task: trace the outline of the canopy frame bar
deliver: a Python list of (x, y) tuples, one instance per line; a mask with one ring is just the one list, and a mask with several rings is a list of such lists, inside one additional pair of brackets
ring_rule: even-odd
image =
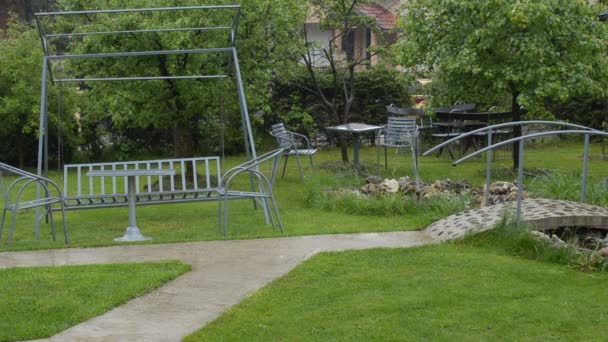
[(150, 33), (174, 32), (201, 31), (212, 31), (231, 30), (233, 26), (215, 26), (217, 27), (199, 28), (195, 27), (179, 28), (158, 29), (140, 30), (132, 30), (110, 31), (79, 32), (71, 33), (51, 34), (47, 34), (46, 37), (49, 38), (74, 37), (84, 36), (99, 35), (112, 35), (127, 34)]
[(160, 76), (138, 77), (118, 77), (96, 78), (86, 78), (64, 79), (55, 79), (55, 82), (60, 83), (92, 82), (109, 81), (137, 81), (160, 80), (166, 80), (201, 79), (220, 79), (227, 78), (230, 76), (224, 75), (191, 75), (187, 76)]
[(96, 10), (74, 11), (43, 12), (36, 13), (35, 15), (40, 17), (45, 16), (79, 15), (96, 14), (130, 13), (137, 12), (161, 12), (189, 10), (207, 10), (230, 9), (240, 10), (241, 6), (239, 5), (204, 5), (200, 6), (194, 6), (172, 7), (144, 8), (113, 9), (105, 10)]
[(51, 61), (60, 60), (86, 59), (103, 58), (137, 57), (147, 56), (170, 55), (197, 54), (220, 53), (231, 53), (233, 48), (229, 47), (230, 48), (217, 48), (201, 49), (179, 50), (168, 50), (146, 51), (133, 51), (125, 52), (103, 53), (86, 54), (68, 55), (50, 55), (46, 57)]

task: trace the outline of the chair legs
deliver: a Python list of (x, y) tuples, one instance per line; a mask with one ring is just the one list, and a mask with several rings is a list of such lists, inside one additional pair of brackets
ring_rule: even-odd
[(378, 143), (377, 148), (377, 164), (376, 162), (377, 170), (377, 176), (381, 175), (380, 174), (380, 151), (381, 147)]
[(6, 216), (6, 212), (7, 210), (5, 207), (3, 210), (0, 226), (0, 242), (2, 238), (2, 234), (5, 221)]
[[(280, 218), (276, 201), (272, 192), (270, 192), (268, 196), (263, 198), (261, 207), (263, 208), (266, 220), (266, 224), (270, 224), (275, 231), (278, 224), (281, 233), (284, 233), (284, 228), (282, 222)], [(228, 229), (228, 196), (226, 195), (218, 201), (218, 233), (223, 233), (225, 238), (227, 237)]]
[(50, 219), (51, 229), (52, 237), (53, 241), (56, 241), (56, 229), (54, 221), (53, 212), (50, 206), (50, 204), (47, 208), (48, 219)]
[[(51, 232), (53, 241), (56, 241), (56, 229), (55, 220), (52, 207), (49, 204), (46, 208), (47, 212), (46, 215), (42, 215), (35, 219), (37, 224), (48, 215), (48, 220), (51, 226)], [(66, 218), (66, 211), (64, 203), (60, 202), (64, 240), (66, 244), (70, 244)], [(7, 241), (7, 246), (10, 246), (13, 236), (16, 224), (17, 212), (16, 210), (11, 210), (13, 214), (11, 221), (11, 225), (8, 236)], [(6, 219), (8, 209), (4, 207), (0, 224), (0, 242), (2, 239), (2, 235), (4, 226)], [(39, 238), (37, 235), (36, 237), (37, 241)]]
[[(295, 153), (296, 160), (298, 168), (300, 179), (303, 183), (304, 181), (303, 172), (299, 153)], [(289, 157), (289, 154), (285, 154), (285, 159), (281, 176), (283, 179), (286, 171), (287, 161)], [(309, 154), (310, 164), (311, 164), (311, 168), (314, 168), (314, 165), (312, 155)]]
[(69, 244), (69, 239), (67, 226), (66, 217), (66, 213), (65, 206), (63, 202), (61, 202), (62, 219), (63, 225), (64, 239), (66, 244)]
[(289, 155), (290, 154), (285, 154), (285, 158), (282, 174), (282, 178), (284, 177), (286, 169), (287, 162)]
[[(412, 153), (413, 171), (416, 182), (419, 178), (419, 165), (418, 154), (417, 145), (414, 145), (411, 149)], [(379, 146), (378, 145), (377, 152), (377, 174), (379, 177), (380, 173), (380, 151), (381, 147)], [(385, 169), (388, 169), (387, 152), (387, 148), (388, 147), (384, 146), (385, 160)]]
[(304, 182), (303, 174), (301, 165), (299, 155), (300, 154), (296, 153), (296, 160), (299, 172), (300, 178), (301, 181)]
[(16, 222), (17, 212), (13, 210), (13, 214), (11, 226), (7, 240), (7, 246), (11, 247), (10, 246), (12, 239)]

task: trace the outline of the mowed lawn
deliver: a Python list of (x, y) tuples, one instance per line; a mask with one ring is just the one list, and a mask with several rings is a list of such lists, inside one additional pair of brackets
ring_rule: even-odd
[(483, 249), (463, 245), (447, 244), (407, 249), (355, 251), (321, 254), (299, 266), (295, 270), (256, 293), (201, 330), (189, 337), (186, 341), (339, 341), (419, 341), (423, 340), (444, 341), (536, 341), (555, 340), (598, 341), (606, 340), (602, 328), (608, 318), (608, 273), (585, 274), (562, 265), (529, 260)]
[[(305, 183), (300, 182), (294, 160), (290, 158), (285, 177), (277, 179), (275, 190), (281, 217), (285, 227), (285, 234), (275, 231), (267, 225), (260, 210), (254, 210), (251, 201), (232, 201), (229, 206), (230, 216), (228, 239), (239, 239), (282, 236), (412, 230), (423, 228), (450, 213), (429, 213), (424, 209), (413, 208), (407, 215), (369, 215), (364, 212), (357, 214), (315, 208), (310, 202), (311, 195), (334, 188), (357, 188), (364, 184), (364, 177), (340, 170), (324, 167), (340, 160), (340, 152), (337, 148), (321, 151), (314, 156), (316, 169), (312, 170), (304, 161)], [(137, 209), (138, 223), (144, 235), (153, 237), (152, 241), (145, 243), (162, 243), (225, 239), (217, 230), (218, 218), (218, 207), (216, 202), (199, 203), (141, 207)], [(126, 208), (100, 209), (68, 212), (67, 219), (72, 247), (104, 246), (118, 244), (112, 240), (123, 235), (128, 222), (128, 213)], [(543, 168), (566, 172), (582, 169), (582, 144), (578, 142), (553, 142), (527, 146), (526, 168)], [(485, 162), (481, 157), (457, 167), (451, 167), (452, 160), (445, 155), (439, 159), (434, 156), (421, 158), (420, 174), (423, 180), (430, 182), (439, 179), (467, 180), (478, 187), (483, 185)], [(59, 229), (57, 242), (52, 242), (49, 225), (42, 224), (40, 241), (34, 240), (34, 211), (19, 212), (15, 234), (11, 250), (65, 248)], [(398, 156), (392, 149), (389, 153), (389, 170), (380, 169), (383, 177), (397, 178), (406, 175), (411, 175), (411, 159), (405, 150)], [(608, 175), (608, 162), (596, 158), (600, 153), (599, 144), (593, 144), (591, 154), (593, 158), (589, 168), (590, 176), (598, 179)], [(361, 160), (371, 165), (370, 170), (375, 173), (376, 147), (367, 147), (362, 150)], [(493, 166), (496, 171), (512, 166), (509, 152), (500, 152)], [(226, 158), (224, 169), (244, 161), (242, 156)], [(494, 179), (513, 181), (515, 176), (503, 173)], [(61, 175), (54, 173), (52, 177), (62, 183)], [(5, 242), (8, 232), (6, 227), (2, 238)], [(263, 166), (262, 171), (268, 171), (269, 166)], [(0, 250), (8, 250), (3, 243)]]
[(113, 308), (154, 289), (190, 270), (191, 266), (176, 262), (92, 265), (78, 266), (15, 268), (0, 270), (0, 341), (28, 340), (49, 337), (79, 323), (99, 315)]

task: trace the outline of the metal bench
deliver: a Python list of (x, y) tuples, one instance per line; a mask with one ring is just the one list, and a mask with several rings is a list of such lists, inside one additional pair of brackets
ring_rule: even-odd
[[(46, 212), (36, 220), (43, 218), (48, 214), (50, 220), (53, 240), (56, 240), (55, 227), (53, 216), (53, 205), (59, 205), (61, 211), (63, 220), (63, 227), (65, 242), (69, 243), (67, 228), (65, 218), (65, 210), (62, 199), (63, 196), (59, 187), (56, 183), (50, 180), (0, 162), (0, 190), (2, 193), (3, 205), (3, 209), (0, 227), (0, 241), (1, 239), (7, 212), (11, 211), (13, 214), (11, 226), (7, 240), (7, 245), (10, 245), (15, 227), (17, 211), (38, 208), (45, 208)], [(38, 220), (36, 223), (36, 238), (38, 238)], [(39, 190), (30, 189), (35, 186)]]
[(210, 201), (218, 200), (217, 192), (221, 176), (219, 156), (190, 158), (137, 161), (99, 163), (77, 164), (64, 165), (64, 202), (66, 210), (89, 209), (103, 207), (119, 207), (128, 205), (128, 185), (127, 176), (87, 176), (87, 173), (99, 171), (144, 170), (175, 170), (175, 176), (135, 176), (135, 197), (137, 205), (145, 205)]

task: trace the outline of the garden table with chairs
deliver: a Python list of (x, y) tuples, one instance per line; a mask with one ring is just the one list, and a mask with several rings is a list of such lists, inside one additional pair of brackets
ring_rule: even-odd
[(350, 123), (334, 126), (326, 127), (327, 130), (342, 133), (348, 133), (353, 135), (353, 166), (356, 173), (359, 173), (359, 138), (361, 134), (371, 133), (375, 133), (383, 128), (382, 126), (371, 125), (362, 123)]
[[(433, 122), (433, 126), (438, 128), (438, 132), (431, 136), (444, 140), (448, 140), (457, 137), (464, 133), (472, 131), (487, 126), (491, 123), (499, 123), (511, 121), (512, 117), (512, 112), (491, 112), (493, 111), (483, 112), (463, 111), (456, 109), (449, 110), (441, 109), (436, 111), (436, 122)], [(480, 145), (479, 140), (487, 134), (483, 132), (464, 140), (461, 153), (464, 154), (471, 148), (477, 150)], [(501, 135), (505, 136), (511, 134), (511, 130), (501, 130), (493, 132), (493, 136)], [(447, 148), (451, 158), (455, 159), (453, 147), (451, 145)], [(443, 152), (440, 149), (438, 156)]]

